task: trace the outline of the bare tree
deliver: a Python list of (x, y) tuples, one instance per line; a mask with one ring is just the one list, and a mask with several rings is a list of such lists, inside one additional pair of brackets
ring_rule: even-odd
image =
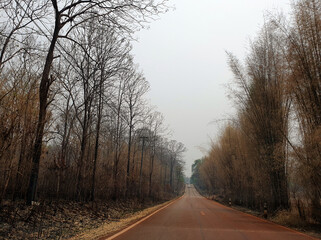
[(174, 181), (174, 169), (181, 159), (182, 155), (186, 150), (185, 146), (181, 143), (174, 140), (172, 140), (169, 142), (170, 160), (170, 174), (169, 176), (170, 180), (169, 182), (172, 189), (173, 191), (174, 184), (173, 179)]
[[(104, 106), (104, 102), (112, 96), (108, 96), (110, 91), (106, 90), (113, 84), (109, 82), (114, 80), (115, 76), (119, 75), (119, 73), (128, 71), (127, 68), (130, 68), (131, 60), (129, 53), (130, 49), (131, 49), (129, 43), (125, 41), (123, 37), (119, 37), (115, 30), (111, 28), (101, 28), (97, 33), (98, 38), (96, 42), (97, 46), (97, 52), (95, 58), (97, 61), (99, 74), (97, 82), (98, 86), (94, 88), (96, 89), (97, 112), (95, 145), (94, 156), (94, 162), (92, 179), (91, 198), (93, 202), (95, 195), (95, 180), (97, 164), (99, 145), (100, 132), (102, 117), (102, 111)], [(107, 38), (102, 37), (107, 35)]]
[(151, 147), (150, 145), (151, 151), (150, 155), (149, 180), (149, 197), (153, 196), (152, 195), (152, 179), (154, 171), (154, 164), (157, 153), (158, 148), (159, 146), (159, 142), (161, 139), (161, 134), (163, 134), (165, 130), (163, 126), (164, 120), (164, 118), (161, 113), (157, 112), (153, 112), (148, 119), (148, 123), (149, 127), (151, 130), (149, 138), (150, 139)]
[(137, 73), (137, 69), (131, 69), (133, 70), (126, 71), (124, 76), (126, 79), (126, 90), (124, 98), (126, 105), (127, 110), (126, 119), (128, 126), (128, 140), (127, 149), (128, 147), (127, 156), (127, 160), (126, 183), (126, 195), (128, 195), (130, 186), (129, 187), (130, 181), (130, 168), (132, 145), (132, 138), (133, 132), (137, 124), (143, 122), (143, 118), (145, 115), (145, 107), (146, 103), (143, 102), (142, 96), (148, 91), (149, 87), (148, 83), (140, 73)]
[(46, 12), (45, 5), (41, 5), (29, 0), (18, 1), (18, 0), (5, 0), (0, 2), (0, 14), (3, 20), (0, 24), (0, 74), (3, 67), (3, 65), (11, 60), (20, 53), (31, 51), (25, 45), (25, 43), (28, 39), (27, 35), (31, 36), (34, 32), (30, 26), (33, 21), (39, 20), (43, 18)]
[[(164, 5), (164, 2), (158, 3), (154, 3), (154, 1), (132, 1), (129, 3), (121, 1), (92, 1), (82, 0), (74, 2), (51, 0), (50, 6), (52, 7), (52, 12), (54, 20), (53, 32), (48, 35), (47, 34), (50, 44), (44, 66), (39, 88), (39, 94), (40, 104), (37, 129), (35, 143), (33, 153), (33, 163), (28, 193), (27, 202), (29, 205), (35, 198), (41, 153), (41, 152), (48, 102), (48, 96), (50, 88), (55, 78), (54, 76), (50, 76), (50, 72), (54, 58), (54, 52), (59, 38), (73, 40), (70, 36), (71, 32), (81, 24), (93, 18), (99, 19), (98, 23), (103, 24), (111, 23), (116, 25), (121, 29), (129, 31), (133, 31), (132, 22), (140, 24), (144, 22), (145, 18), (159, 13)], [(48, 6), (49, 2), (39, 3)], [(43, 30), (40, 26), (34, 22), (35, 25), (39, 27), (39, 30)], [(44, 21), (40, 23), (44, 26)], [(26, 12), (26, 8), (22, 10)], [(65, 33), (61, 33), (63, 29)]]

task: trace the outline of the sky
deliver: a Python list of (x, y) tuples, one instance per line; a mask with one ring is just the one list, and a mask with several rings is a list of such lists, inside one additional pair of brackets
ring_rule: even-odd
[(151, 89), (147, 96), (153, 106), (165, 116), (165, 123), (172, 131), (171, 138), (183, 143), (187, 149), (184, 155), (184, 160), (186, 164), (185, 174), (190, 177), (192, 163), (197, 159), (202, 158), (210, 148), (211, 142), (217, 140), (226, 119), (230, 118), (236, 112), (232, 101), (228, 97), (227, 84), (232, 82), (233, 76), (228, 66), (226, 51), (231, 52), (241, 60), (245, 59), (250, 40), (255, 38), (264, 22), (264, 15), (271, 13), (276, 13), (282, 10), (287, 13), (290, 8), (290, 0), (173, 0), (169, 2), (174, 9), (160, 16), (158, 20), (151, 22), (148, 29), (141, 30), (136, 35), (137, 40), (133, 45), (133, 52), (136, 62), (150, 84)]

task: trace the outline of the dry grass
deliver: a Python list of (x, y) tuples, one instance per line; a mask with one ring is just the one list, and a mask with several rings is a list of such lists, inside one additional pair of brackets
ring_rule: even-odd
[(313, 237), (321, 239), (321, 224), (316, 222), (311, 219), (307, 220), (300, 218), (298, 211), (293, 210), (285, 211), (287, 210), (283, 210), (278, 212), (275, 215), (269, 219), (270, 220), (275, 223), (291, 228), (304, 233)]
[[(286, 227), (294, 229), (298, 231), (319, 239), (321, 239), (321, 224), (316, 222), (309, 218), (308, 220), (304, 220), (299, 216), (299, 212), (296, 210), (292, 210), (286, 211), (285, 209), (274, 214), (273, 217), (271, 214), (268, 218), (268, 220), (277, 224), (282, 225)], [(232, 208), (245, 213), (261, 218), (263, 218), (263, 212), (261, 212), (249, 209), (245, 207), (233, 205)], [(217, 198), (210, 197), (207, 199), (209, 199), (217, 201), (219, 199)], [(229, 205), (222, 201), (218, 201), (221, 203), (227, 206)], [(308, 211), (306, 208), (305, 210), (306, 214)]]
[(308, 225), (308, 223), (300, 218), (299, 214), (292, 211), (288, 211), (284, 210), (283, 211), (279, 211), (271, 220), (274, 222), (284, 225), (297, 228), (307, 227)]

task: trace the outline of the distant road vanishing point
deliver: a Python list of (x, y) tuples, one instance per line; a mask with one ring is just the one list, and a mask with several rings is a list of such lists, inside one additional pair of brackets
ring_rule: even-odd
[(194, 186), (190, 185), (186, 190), (184, 196), (170, 205), (143, 221), (127, 231), (126, 230), (108, 239), (123, 240), (213, 240), (298, 240), (316, 239), (311, 237), (284, 227), (235, 210), (209, 200), (199, 195)]

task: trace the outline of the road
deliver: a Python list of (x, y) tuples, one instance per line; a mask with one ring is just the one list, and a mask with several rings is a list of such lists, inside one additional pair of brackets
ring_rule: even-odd
[(111, 239), (118, 240), (196, 240), (200, 239), (205, 240), (209, 239), (222, 240), (236, 240), (240, 239), (249, 240), (294, 240), (315, 239), (303, 234), (255, 217), (224, 206), (200, 196), (193, 186), (186, 188), (186, 192), (182, 198), (138, 224), (134, 227)]

